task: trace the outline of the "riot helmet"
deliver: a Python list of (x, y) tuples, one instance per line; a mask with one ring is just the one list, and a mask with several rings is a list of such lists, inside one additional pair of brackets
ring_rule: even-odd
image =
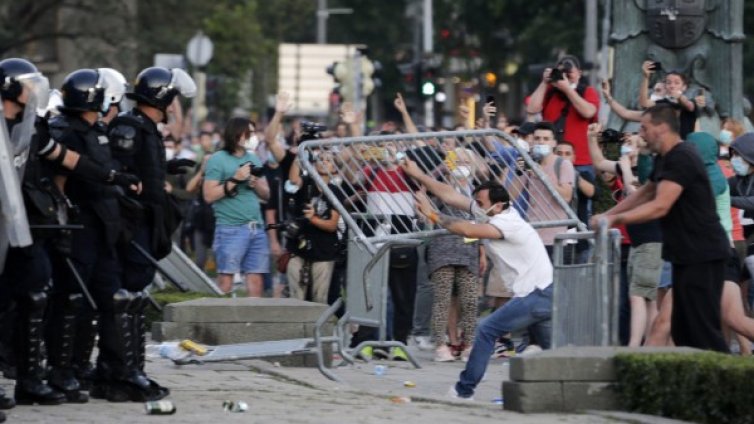
[(23, 92), (23, 87), (25, 86), (33, 91), (34, 96), (38, 105), (46, 105), (49, 92), (49, 84), (47, 80), (38, 70), (35, 65), (27, 60), (19, 58), (11, 58), (0, 61), (0, 95), (2, 99), (15, 102), (20, 104), (19, 99)]
[(178, 94), (188, 98), (195, 96), (197, 90), (196, 85), (191, 77), (184, 70), (177, 68), (169, 69), (161, 67), (151, 67), (143, 70), (138, 74), (134, 86), (133, 91), (126, 94), (128, 98), (134, 100), (138, 103), (143, 103), (164, 111), (173, 101)]
[[(125, 94), (128, 90), (129, 85), (122, 73), (112, 68), (98, 68), (97, 70), (107, 82), (107, 86), (105, 89), (105, 103), (107, 107), (120, 104)], [(108, 110), (103, 105), (103, 110)]]
[(71, 73), (65, 78), (61, 87), (63, 106), (59, 108), (62, 112), (82, 112), (91, 111), (100, 112), (104, 103), (105, 97), (106, 82), (100, 73), (93, 69), (80, 69)]

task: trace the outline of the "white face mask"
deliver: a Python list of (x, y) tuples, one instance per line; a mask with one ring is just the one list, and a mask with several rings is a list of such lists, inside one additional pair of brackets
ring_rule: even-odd
[(725, 129), (720, 131), (720, 138), (719, 136), (720, 143), (726, 146), (731, 144), (733, 140), (733, 135), (731, 131)]
[(471, 174), (470, 168), (466, 166), (458, 166), (457, 168), (453, 170), (452, 174), (454, 178), (461, 179), (467, 179)]
[(255, 151), (259, 145), (259, 141), (258, 137), (254, 134), (252, 134), (244, 143), (244, 147), (248, 150)]
[[(501, 203), (496, 203), (489, 208), (484, 211), (486, 215), (491, 216), (493, 216), (497, 214), (495, 213), (494, 213), (491, 215), (490, 214), (497, 205)], [(501, 204), (505, 205), (505, 203), (503, 203)]]
[(656, 102), (665, 98), (665, 96), (659, 95), (653, 93), (653, 94), (650, 95), (650, 100), (654, 102)]
[(165, 157), (167, 161), (168, 161), (172, 160), (175, 156), (175, 152), (176, 153), (174, 148), (166, 148), (165, 151)]
[(552, 148), (550, 145), (542, 144), (538, 144), (531, 147), (531, 155), (533, 159), (539, 161), (548, 156), (552, 153)]

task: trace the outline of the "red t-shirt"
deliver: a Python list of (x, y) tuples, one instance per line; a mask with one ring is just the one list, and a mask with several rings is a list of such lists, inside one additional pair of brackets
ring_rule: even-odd
[[(583, 97), (586, 101), (592, 104), (597, 108), (597, 112), (592, 119), (583, 118), (573, 106), (570, 107), (566, 118), (564, 135), (563, 139), (571, 143), (574, 147), (574, 165), (590, 165), (592, 164), (588, 149), (587, 132), (587, 128), (590, 123), (596, 122), (598, 115), (600, 103), (599, 95), (595, 89), (590, 86), (586, 88)], [(563, 109), (568, 103), (566, 97), (552, 87), (548, 87), (545, 97), (542, 114), (544, 120), (555, 124), (559, 119)]]

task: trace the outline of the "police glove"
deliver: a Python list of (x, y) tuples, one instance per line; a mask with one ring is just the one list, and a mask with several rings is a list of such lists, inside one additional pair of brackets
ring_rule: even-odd
[(175, 175), (176, 174), (184, 174), (188, 171), (185, 167), (192, 167), (196, 165), (195, 161), (188, 159), (172, 159), (167, 162), (167, 173)]
[(111, 170), (107, 182), (110, 184), (120, 186), (126, 188), (137, 185), (141, 182), (139, 178), (135, 175), (128, 173), (124, 173), (113, 170)]

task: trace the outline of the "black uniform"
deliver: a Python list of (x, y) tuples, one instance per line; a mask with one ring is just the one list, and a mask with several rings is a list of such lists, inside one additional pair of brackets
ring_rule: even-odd
[[(77, 247), (65, 255), (56, 255), (53, 260), (54, 280), (48, 329), (49, 361), (53, 371), (49, 380), (54, 387), (69, 394), (80, 389), (73, 375), (82, 380), (83, 388), (87, 388), (93, 376), (89, 360), (95, 339), (94, 310), (88, 302), (82, 307), (81, 284), (85, 284), (100, 312), (99, 320), (100, 328), (99, 349), (101, 361), (114, 361), (122, 347), (122, 341), (117, 339), (114, 331), (113, 296), (121, 287), (118, 262), (115, 250), (115, 244), (120, 233), (120, 213), (116, 197), (118, 188), (61, 170), (67, 177), (65, 193), (78, 210), (76, 220), (85, 228), (71, 232), (71, 244)], [(74, 112), (54, 118), (50, 121), (50, 134), (56, 141), (105, 168), (113, 168), (105, 125), (98, 122), (91, 124), (79, 117), (79, 113)], [(78, 295), (76, 304), (71, 304), (71, 295)]]
[(154, 122), (137, 109), (121, 114), (110, 123), (108, 130), (112, 154), (122, 170), (137, 175), (142, 180), (141, 194), (130, 193), (130, 201), (122, 203), (126, 240), (119, 247), (119, 258), (121, 262), (121, 279), (123, 290), (116, 295), (116, 309), (121, 310), (122, 319), (131, 323), (126, 332), (121, 331), (118, 336), (133, 342), (134, 350), (120, 357), (127, 371), (127, 381), (131, 390), (128, 394), (130, 400), (143, 400), (160, 399), (170, 392), (145, 376), (144, 369), (145, 321), (144, 312), (147, 302), (141, 291), (153, 281), (156, 270), (151, 261), (142, 254), (134, 244), (138, 245), (153, 258), (159, 260), (168, 255), (172, 247), (171, 234), (177, 228), (178, 220), (173, 218), (171, 204), (165, 189), (166, 161), (162, 137)]
[[(4, 269), (0, 275), (0, 311), (15, 311), (12, 317), (7, 317), (2, 321), (13, 324), (7, 328), (10, 332), (12, 359), (16, 372), (15, 401), (20, 404), (40, 403), (45, 404), (59, 404), (63, 402), (64, 396), (44, 383), (42, 347), (44, 317), (47, 300), (46, 290), (51, 276), (51, 267), (47, 248), (52, 243), (51, 233), (42, 231), (33, 231), (33, 244), (26, 247), (13, 247), (9, 248)], [(43, 122), (37, 121), (37, 134), (32, 138), (22, 180), (22, 191), (29, 225), (42, 225), (57, 224), (58, 200), (61, 197), (52, 183), (50, 167), (39, 160), (37, 153), (48, 145), (46, 127)], [(6, 120), (9, 131), (20, 121)]]

